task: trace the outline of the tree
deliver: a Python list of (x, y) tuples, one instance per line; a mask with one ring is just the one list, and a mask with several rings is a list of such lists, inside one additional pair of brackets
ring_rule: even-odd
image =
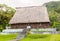
[(15, 13), (15, 9), (4, 4), (0, 4), (0, 26), (1, 24), (4, 30), (5, 28), (8, 24), (11, 18), (14, 14)]
[(50, 20), (51, 25), (49, 25), (53, 28), (55, 28), (55, 27), (59, 29), (60, 29), (60, 1), (58, 2), (49, 2), (45, 4), (48, 10), (48, 12)]

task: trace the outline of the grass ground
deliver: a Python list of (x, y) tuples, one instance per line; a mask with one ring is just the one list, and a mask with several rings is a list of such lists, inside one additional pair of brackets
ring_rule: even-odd
[(0, 34), (0, 41), (6, 41), (14, 39), (16, 36), (16, 34), (10, 34), (4, 35)]
[(51, 36), (50, 41), (60, 41), (60, 34), (55, 34)]
[[(32, 34), (28, 35), (19, 41), (60, 41), (60, 34), (44, 34), (46, 35), (42, 34)], [(11, 40), (15, 38), (17, 34), (13, 34), (3, 35), (0, 34), (0, 41), (6, 41)]]
[(44, 35), (41, 35), (37, 34), (39, 35), (33, 34), (34, 35), (29, 35), (19, 41), (60, 41), (60, 34), (52, 34), (46, 35), (48, 34)]

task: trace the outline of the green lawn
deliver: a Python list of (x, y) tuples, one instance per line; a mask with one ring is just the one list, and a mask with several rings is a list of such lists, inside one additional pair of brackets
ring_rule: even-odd
[[(60, 41), (60, 34), (31, 34), (24, 37), (24, 38), (19, 41)], [(18, 34), (13, 34), (1, 35), (0, 33), (0, 41), (6, 41), (14, 39), (17, 35)]]
[(17, 34), (10, 34), (4, 35), (0, 34), (0, 41), (6, 41), (11, 40), (15, 38)]
[(60, 34), (48, 34), (50, 35), (46, 34), (44, 35), (38, 34), (33, 34), (29, 35), (19, 41), (60, 41)]
[(55, 34), (51, 36), (50, 41), (60, 41), (60, 34)]

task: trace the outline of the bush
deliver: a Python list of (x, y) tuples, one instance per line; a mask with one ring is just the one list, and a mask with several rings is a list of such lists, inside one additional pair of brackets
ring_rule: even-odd
[(30, 31), (27, 31), (25, 37), (28, 37), (26, 36), (31, 34)]
[(27, 31), (26, 33), (27, 35), (31, 34), (30, 31)]
[(26, 36), (33, 39), (44, 38), (45, 38), (49, 36), (50, 35), (46, 35), (34, 34), (30, 34), (32, 35), (28, 35)]

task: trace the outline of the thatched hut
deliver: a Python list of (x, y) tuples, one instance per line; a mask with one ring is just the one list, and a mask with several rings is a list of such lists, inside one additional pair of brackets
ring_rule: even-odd
[(11, 27), (12, 29), (16, 29), (25, 28), (28, 26), (30, 26), (32, 28), (48, 28), (50, 26), (50, 22), (47, 10), (47, 8), (43, 6), (32, 6), (28, 7), (18, 7), (16, 8), (16, 12), (10, 21)]

